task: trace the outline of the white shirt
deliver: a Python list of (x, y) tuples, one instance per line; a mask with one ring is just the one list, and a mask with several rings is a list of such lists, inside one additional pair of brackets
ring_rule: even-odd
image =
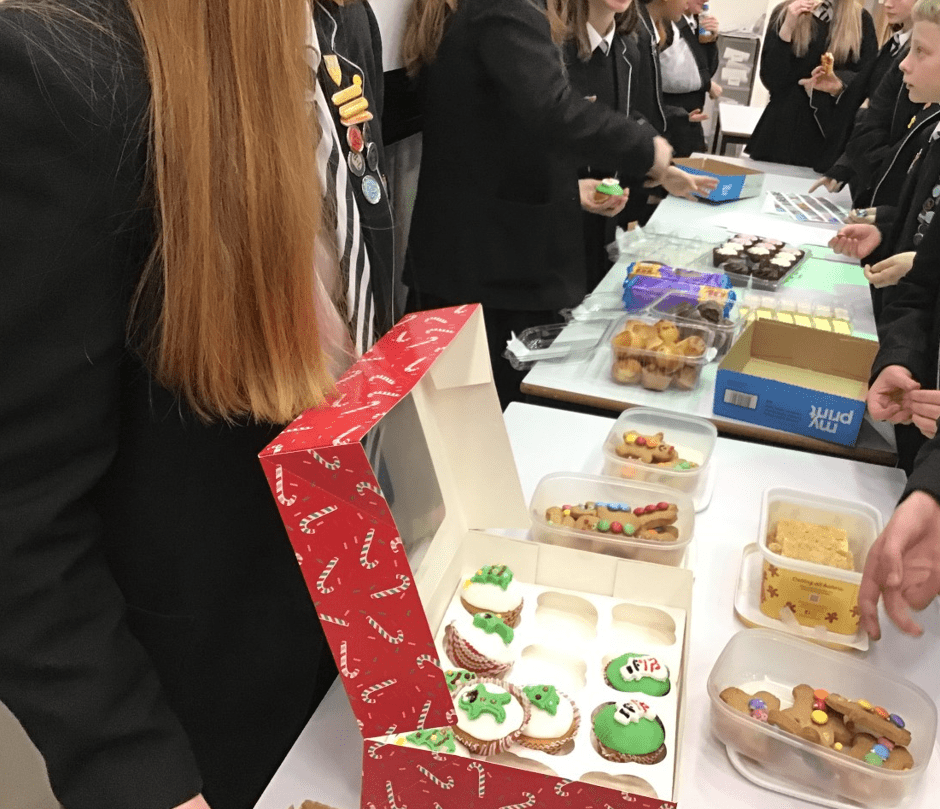
[(591, 23), (587, 23), (587, 32), (592, 53), (600, 46), (605, 55), (609, 53), (612, 46), (613, 40), (615, 34), (616, 26), (612, 25), (609, 33), (605, 36), (601, 36), (596, 30)]
[(673, 41), (671, 45), (660, 53), (660, 58), (662, 74), (662, 93), (679, 94), (700, 90), (702, 86), (702, 80), (695, 57), (689, 44), (681, 35), (676, 25), (673, 22)]

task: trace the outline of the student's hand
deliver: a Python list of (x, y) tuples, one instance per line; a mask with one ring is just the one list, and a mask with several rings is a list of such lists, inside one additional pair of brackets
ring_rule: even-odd
[(937, 433), (937, 420), (940, 416), (940, 391), (923, 389), (910, 391), (909, 398), (912, 406), (913, 422), (926, 438), (934, 438)]
[(887, 614), (899, 629), (909, 635), (920, 636), (924, 630), (911, 617), (910, 610), (920, 611), (926, 608), (940, 591), (940, 504), (928, 493), (916, 490), (898, 506), (884, 530), (868, 552), (859, 593), (860, 623), (874, 640), (879, 640), (881, 633), (877, 607), (882, 596)]
[(700, 26), (710, 33), (715, 34), (719, 33), (719, 23), (716, 17), (706, 14), (702, 14), (699, 18), (699, 22)]
[(688, 120), (693, 123), (702, 122), (709, 119), (709, 115), (705, 113), (700, 109), (696, 109), (688, 113)]
[(717, 178), (703, 175), (694, 175), (672, 165), (661, 183), (670, 194), (689, 200), (696, 200), (696, 194), (706, 196), (717, 187), (718, 182)]
[(785, 41), (789, 41), (801, 15), (813, 12), (819, 3), (814, 0), (794, 0), (788, 6), (786, 10), (785, 17), (780, 30), (781, 38)]
[(197, 795), (197, 796), (176, 807), (175, 809), (210, 809), (209, 805), (201, 795)]
[(799, 84), (808, 90), (812, 89), (828, 93), (833, 96), (837, 96), (843, 92), (844, 86), (841, 80), (833, 73), (828, 73), (822, 65), (818, 65), (813, 70), (810, 77), (799, 80)]
[(911, 269), (916, 252), (912, 251), (894, 255), (871, 266), (865, 265), (864, 274), (869, 283), (878, 288), (896, 285), (900, 279), (906, 275)]
[(617, 216), (625, 207), (629, 198), (629, 190), (625, 188), (622, 196), (604, 194), (602, 201), (598, 202), (595, 198), (595, 191), (601, 180), (587, 178), (579, 180), (579, 188), (581, 207), (588, 212), (609, 217)]
[(860, 259), (871, 254), (881, 244), (882, 236), (878, 228), (870, 224), (853, 224), (841, 228), (828, 244), (833, 251), (847, 256)]
[(845, 183), (830, 177), (824, 176), (818, 179), (809, 189), (809, 194), (812, 194), (816, 190), (821, 187), (825, 188), (830, 193), (837, 193), (844, 187)]
[(848, 224), (870, 224), (874, 225), (877, 221), (877, 208), (872, 207), (870, 208), (861, 208), (859, 209), (853, 208), (844, 221)]
[(649, 184), (654, 186), (661, 184), (663, 178), (670, 167), (673, 153), (672, 147), (664, 137), (657, 135), (654, 139), (654, 163), (648, 174)]
[(716, 100), (722, 96), (723, 92), (723, 87), (719, 84), (712, 79), (709, 90), (709, 95), (711, 98)]
[(866, 398), (867, 410), (876, 421), (889, 421), (895, 424), (908, 423), (913, 420), (914, 409), (912, 393), (920, 389), (920, 385), (912, 376), (906, 367), (898, 365), (889, 365), (884, 368), (872, 384)]

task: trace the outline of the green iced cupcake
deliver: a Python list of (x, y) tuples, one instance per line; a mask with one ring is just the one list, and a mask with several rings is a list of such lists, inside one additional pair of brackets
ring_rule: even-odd
[(656, 697), (666, 695), (671, 689), (668, 667), (653, 656), (628, 653), (612, 659), (605, 669), (605, 679), (608, 685), (622, 692), (643, 694)]
[(601, 194), (609, 196), (623, 196), (624, 190), (616, 178), (606, 178), (599, 183), (595, 189), (595, 194)]
[(593, 715), (593, 740), (595, 748), (603, 758), (618, 763), (656, 764), (666, 757), (665, 730), (661, 721), (651, 707), (637, 700), (632, 700), (621, 704), (608, 703), (599, 707)]

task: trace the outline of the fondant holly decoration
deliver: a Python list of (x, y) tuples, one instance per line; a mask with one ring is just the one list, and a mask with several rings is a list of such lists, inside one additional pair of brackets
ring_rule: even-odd
[(513, 579), (513, 572), (505, 565), (487, 565), (478, 570), (470, 579), (471, 582), (498, 586), (505, 591)]
[(470, 720), (475, 720), (484, 714), (491, 714), (498, 724), (504, 723), (506, 716), (504, 707), (513, 699), (511, 693), (490, 693), (484, 685), (479, 685), (460, 697), (458, 707), (467, 713)]
[(514, 635), (514, 630), (510, 627), (499, 617), (491, 613), (476, 613), (473, 618), (473, 625), (489, 634), (497, 634), (503, 641), (507, 645), (512, 642)]
[(542, 710), (553, 716), (556, 715), (560, 699), (558, 694), (554, 686), (548, 685), (536, 685), (525, 687), (523, 690), (533, 706)]

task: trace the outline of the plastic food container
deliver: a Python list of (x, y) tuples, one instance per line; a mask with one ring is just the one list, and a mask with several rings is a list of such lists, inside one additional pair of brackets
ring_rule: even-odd
[[(828, 631), (842, 635), (855, 635), (859, 627), (857, 604), (861, 575), (869, 550), (882, 529), (881, 513), (867, 504), (842, 500), (783, 488), (771, 488), (764, 492), (758, 546), (763, 557), (760, 603), (761, 612), (771, 618), (780, 618), (781, 609), (791, 609), (801, 626), (824, 625)], [(792, 519), (846, 530), (855, 570), (846, 570), (786, 557), (770, 550), (768, 544), (774, 537), (777, 524), (781, 519)]]
[(618, 336), (631, 324), (644, 324), (655, 329), (657, 320), (646, 315), (629, 315), (620, 318), (610, 325), (604, 339), (611, 344), (613, 359), (611, 373), (612, 379), (620, 384), (639, 385), (647, 389), (660, 391), (672, 388), (679, 390), (691, 391), (698, 386), (702, 370), (709, 360), (712, 335), (712, 331), (702, 325), (667, 322), (678, 329), (678, 342), (664, 341), (672, 346), (690, 338), (698, 338), (704, 345), (704, 351), (698, 356), (690, 356), (622, 345)]
[[(687, 494), (661, 486), (649, 484), (623, 482), (601, 476), (567, 473), (556, 473), (545, 476), (536, 487), (530, 503), (533, 536), (538, 541), (623, 558), (657, 563), (676, 567), (681, 566), (688, 546), (693, 537), (695, 511), (691, 497)], [(675, 503), (678, 509), (678, 518), (675, 524), (679, 535), (678, 540), (664, 541), (578, 530), (548, 523), (546, 512), (549, 508), (570, 504), (582, 504), (588, 502), (625, 504), (635, 508), (662, 502)]]
[[(636, 482), (649, 483), (688, 493), (696, 500), (704, 496), (711, 458), (717, 439), (717, 429), (710, 421), (651, 408), (638, 407), (624, 411), (615, 422), (603, 445), (605, 475)], [(662, 433), (664, 442), (677, 450), (679, 458), (699, 465), (688, 469), (651, 465), (640, 460), (619, 455), (615, 449), (624, 442), (624, 435), (632, 432), (647, 437)]]
[[(937, 727), (937, 707), (924, 691), (899, 676), (896, 670), (881, 670), (841, 653), (772, 630), (744, 630), (731, 638), (710, 672), (707, 687), (711, 705), (712, 733), (730, 749), (746, 756), (755, 770), (753, 780), (768, 783), (774, 779), (759, 779), (755, 776), (765, 773), (797, 789), (785, 791), (844, 805), (848, 800), (873, 809), (893, 807), (915, 793), (920, 787), (934, 747)], [(902, 717), (913, 738), (908, 748), (915, 762), (912, 770), (891, 771), (858, 761), (840, 752), (806, 740), (735, 710), (721, 700), (720, 693), (727, 687), (737, 687), (750, 694), (764, 689), (780, 698), (783, 705), (792, 706), (792, 688), (803, 683), (854, 699), (864, 699)]]
[[(669, 293), (649, 307), (648, 314), (655, 319), (668, 319), (682, 326), (704, 326), (711, 332), (712, 338), (713, 358), (718, 361), (725, 356), (743, 329), (745, 322), (742, 318), (740, 305), (734, 301), (726, 310), (720, 322), (714, 323), (697, 314), (699, 307), (709, 306), (683, 293)], [(688, 314), (690, 308), (696, 314)], [(712, 309), (718, 304), (711, 304)]]
[(599, 345), (610, 322), (597, 320), (545, 325), (527, 328), (517, 335), (515, 341), (510, 341), (503, 355), (517, 371), (529, 368), (537, 361), (579, 359), (589, 356)]
[(603, 320), (607, 323), (623, 314), (624, 306), (621, 293), (614, 291), (612, 292), (595, 292), (586, 296), (578, 306), (560, 311), (567, 321)]

